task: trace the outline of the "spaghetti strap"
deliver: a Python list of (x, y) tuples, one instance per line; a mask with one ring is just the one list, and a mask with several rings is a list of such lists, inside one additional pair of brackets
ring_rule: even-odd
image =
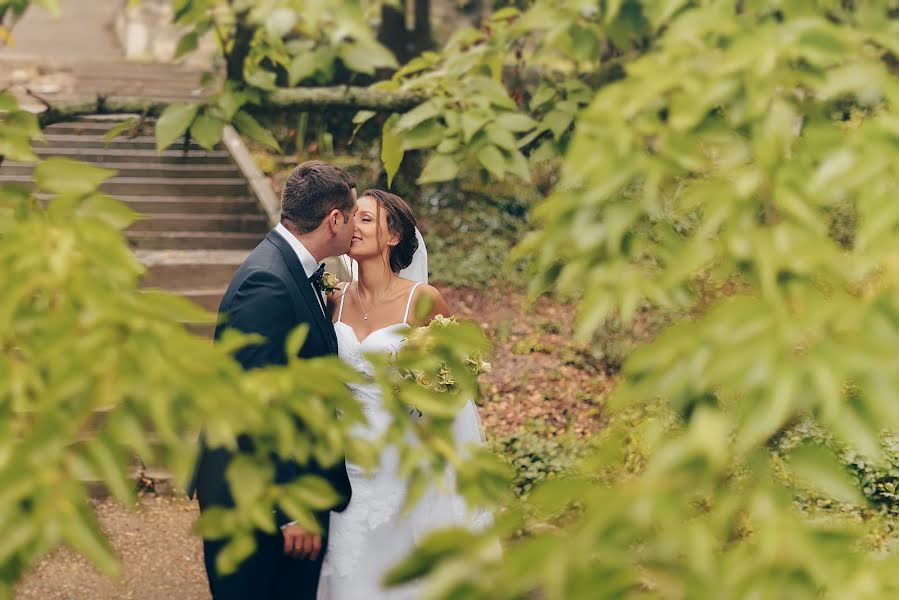
[(349, 287), (352, 283), (350, 281), (344, 289), (342, 296), (341, 294), (341, 299), (339, 309), (337, 322), (341, 322), (342, 314), (344, 303), (345, 298), (349, 291)]
[(408, 318), (413, 296), (416, 289), (422, 282), (417, 282), (412, 288), (410, 292), (403, 320), (403, 323), (408, 323)]

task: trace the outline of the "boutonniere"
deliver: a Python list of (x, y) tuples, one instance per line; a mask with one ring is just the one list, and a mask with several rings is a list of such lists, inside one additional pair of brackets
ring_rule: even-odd
[(330, 295), (338, 290), (338, 286), (341, 282), (335, 275), (329, 272), (325, 271), (322, 275), (322, 290), (326, 295)]

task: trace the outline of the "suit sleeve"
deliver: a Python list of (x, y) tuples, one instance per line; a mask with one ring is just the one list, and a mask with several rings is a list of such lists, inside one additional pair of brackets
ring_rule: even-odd
[(285, 345), (287, 335), (297, 320), (291, 298), (286, 285), (280, 278), (268, 271), (256, 271), (249, 274), (236, 291), (228, 306), (226, 327), (233, 328), (245, 333), (258, 333), (266, 339), (260, 343), (247, 346), (238, 351), (235, 356), (238, 361), (246, 370), (276, 364), (287, 364)]

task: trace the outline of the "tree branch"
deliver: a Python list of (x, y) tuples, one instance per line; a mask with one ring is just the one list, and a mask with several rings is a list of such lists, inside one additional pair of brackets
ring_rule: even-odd
[(37, 116), (42, 127), (69, 120), (75, 117), (86, 115), (93, 115), (137, 113), (147, 116), (158, 116), (170, 102), (161, 100), (150, 100), (140, 97), (110, 97), (98, 96), (94, 98), (89, 98), (58, 101), (48, 105), (48, 109)]
[(357, 86), (333, 86), (335, 87), (281, 88), (269, 95), (267, 102), (273, 106), (305, 109), (318, 107), (341, 108), (354, 108), (362, 110), (389, 111), (406, 111), (427, 100), (427, 96), (419, 93), (381, 90)]
[[(266, 107), (306, 110), (316, 108), (335, 108), (378, 111), (376, 112), (402, 112), (415, 107), (428, 99), (427, 95), (420, 92), (394, 91), (358, 86), (321, 87), (280, 88), (269, 94), (265, 101)], [(171, 101), (138, 97), (98, 96), (50, 102), (40, 98), (48, 104), (47, 110), (39, 115), (40, 122), (44, 126), (82, 115), (99, 114), (138, 113), (147, 116), (158, 116)], [(584, 81), (596, 88), (623, 77), (623, 65), (629, 57), (619, 57), (606, 62), (597, 72), (583, 77)], [(507, 84), (535, 83), (546, 80), (548, 76), (544, 71), (533, 67), (515, 75), (510, 69), (506, 74)]]
[[(332, 87), (280, 89), (270, 95), (265, 104), (270, 107), (303, 109), (316, 108), (348, 108), (391, 112), (408, 110), (427, 99), (424, 95), (405, 92), (395, 92), (355, 86), (338, 86)], [(40, 123), (45, 126), (83, 115), (100, 114), (139, 113), (148, 116), (158, 116), (170, 102), (163, 100), (153, 100), (140, 97), (114, 96), (98, 96), (67, 100), (54, 101), (48, 104), (47, 110), (39, 114)]]

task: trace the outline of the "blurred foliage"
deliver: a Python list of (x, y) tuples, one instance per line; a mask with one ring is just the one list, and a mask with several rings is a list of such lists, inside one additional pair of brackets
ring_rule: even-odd
[(890, 511), (899, 514), (899, 449), (899, 437), (884, 431), (880, 439), (882, 457), (872, 457), (842, 443), (827, 430), (815, 423), (813, 419), (806, 417), (786, 429), (773, 440), (773, 447), (779, 455), (785, 456), (798, 447), (809, 444), (826, 447), (836, 454), (845, 468), (847, 474), (855, 479), (855, 485), (861, 490), (869, 504), (881, 506)]
[(525, 500), (533, 488), (543, 480), (572, 473), (578, 460), (586, 453), (587, 448), (583, 440), (565, 436), (555, 437), (547, 435), (546, 426), (530, 425), (522, 430), (507, 436), (491, 439), (490, 444), (493, 451), (498, 454), (509, 464), (514, 474), (513, 484), (515, 495)]
[[(827, 0), (673, 2), (568, 0), (536, 0), (499, 9), (479, 28), (456, 31), (443, 50), (415, 57), (375, 88), (422, 93), (426, 102), (383, 120), (381, 152), (389, 183), (405, 161), (423, 159), (418, 184), (485, 178), (486, 198), (505, 196), (493, 186), (521, 180), (542, 200), (530, 215), (535, 228), (511, 256), (534, 268), (533, 294), (549, 290), (579, 299), (578, 335), (588, 341), (608, 323), (628, 327), (643, 310), (684, 315), (637, 349), (623, 351), (622, 379), (608, 413), (613, 424), (639, 425), (639, 433), (613, 427), (571, 477), (548, 478), (529, 491), (528, 502), (545, 528), (525, 528), (523, 511), (512, 505), (485, 535), (456, 531), (433, 534), (390, 578), (395, 582), (426, 575), (428, 598), (729, 598), (884, 598), (899, 594), (899, 564), (892, 550), (872, 552), (864, 519), (817, 519), (810, 510), (797, 510), (797, 490), (865, 509), (866, 502), (891, 500), (892, 468), (881, 432), (898, 432), (899, 302), (897, 268), (899, 109), (899, 15), (893, 2), (846, 3)], [(205, 106), (172, 105), (157, 125), (160, 147), (187, 130), (202, 144), (212, 143), (226, 120), (262, 143), (277, 146), (250, 113), (278, 86), (330, 79), (332, 66), (365, 75), (395, 63), (375, 45), (360, 2), (266, 2), (178, 0), (178, 22), (219, 32), (231, 76), (222, 93)], [(423, 420), (396, 419), (435, 452), (406, 452), (416, 492), (430, 469), (453, 462), (443, 440), (453, 404), (400, 380), (392, 407), (428, 406)], [(780, 457), (771, 454), (771, 440), (807, 414), (838, 444), (807, 440)], [(410, 368), (461, 361), (474, 333), (447, 340), (434, 356), (403, 357)], [(460, 469), (460, 483), (476, 496), (479, 476), (494, 490), (501, 471), (478, 461), (472, 470)], [(22, 298), (4, 290), (3, 306), (17, 330), (41, 319), (7, 310)], [(34, 519), (17, 519), (5, 539), (30, 539)], [(627, 410), (660, 403), (662, 417), (627, 420)], [(177, 407), (202, 412), (203, 402), (185, 391)], [(497, 556), (494, 541), (529, 531)], [(10, 204), (9, 214), (22, 215), (28, 198)], [(46, 255), (49, 272), (67, 253)], [(32, 255), (10, 243), (16, 262)], [(34, 375), (40, 382), (58, 372), (48, 367)], [(255, 513), (244, 505), (238, 517), (248, 523)], [(363, 111), (354, 124), (384, 116)], [(858, 456), (841, 460), (839, 448), (852, 448)], [(94, 172), (78, 193), (91, 194)], [(378, 376), (385, 384), (390, 371), (385, 361)], [(37, 554), (13, 553), (14, 560), (30, 560)], [(847, 461), (863, 482), (854, 486)], [(261, 506), (278, 495), (262, 491)]]
[[(625, 460), (627, 444), (612, 435), (584, 465), (583, 475), (539, 484), (528, 499), (554, 515), (577, 503), (581, 514), (559, 530), (538, 533), (508, 548), (501, 565), (465, 561), (459, 548), (442, 548), (446, 563), (433, 559), (431, 597), (512, 598), (537, 591), (550, 598), (651, 597), (873, 597), (896, 594), (895, 555), (868, 555), (859, 521), (811, 519), (795, 510), (793, 481), (844, 504), (865, 508), (866, 499), (833, 449), (815, 442), (793, 449), (785, 459), (791, 478), (784, 479), (766, 444), (799, 414), (810, 413), (833, 436), (876, 465), (861, 487), (890, 491), (880, 429), (897, 430), (896, 390), (898, 386), (895, 266), (897, 163), (889, 159), (899, 147), (899, 83), (894, 72), (899, 16), (887, 2), (852, 5), (824, 2), (601, 3), (537, 1), (520, 10), (500, 10), (481, 31), (460, 32), (445, 51), (401, 68), (391, 85), (434, 95), (426, 105), (386, 123), (392, 141), (413, 137), (406, 147), (433, 148), (421, 181), (449, 178), (480, 165), (498, 180), (510, 173), (526, 181), (544, 143), (565, 154), (559, 182), (532, 215), (537, 226), (512, 256), (531, 259), (540, 274), (531, 289), (581, 296), (578, 332), (585, 341), (607, 328), (630, 328), (644, 311), (683, 316), (639, 347), (611, 353), (624, 359), (622, 382), (611, 401), (611, 412), (661, 398), (680, 423), (646, 437), (645, 467), (632, 477), (597, 485), (594, 477), (604, 466)], [(508, 68), (523, 63), (560, 76), (551, 91), (507, 78)], [(504, 89), (466, 87), (474, 73), (505, 84)]]
[[(33, 188), (10, 184), (0, 186), (0, 270), (5, 284), (0, 291), (0, 532), (0, 598), (11, 598), (13, 585), (41, 558), (63, 543), (82, 554), (109, 575), (119, 573), (118, 562), (88, 505), (89, 489), (100, 483), (123, 503), (134, 503), (136, 488), (130, 463), (134, 457), (171, 470), (176, 482), (189, 481), (201, 428), (210, 447), (224, 446), (236, 451), (239, 435), (253, 439), (252, 451), (240, 451), (227, 470), (236, 503), (234, 510), (214, 509), (203, 512), (197, 527), (205, 537), (230, 539), (215, 566), (228, 572), (254, 551), (254, 530), (275, 531), (275, 507), (312, 530), (318, 527), (312, 514), (333, 504), (336, 496), (325, 481), (311, 476), (287, 483), (274, 483), (272, 456), (330, 465), (347, 454), (376, 457), (383, 444), (400, 439), (405, 444), (412, 481), (431, 483), (430, 469), (452, 463), (459, 475), (455, 483), (479, 503), (489, 505), (508, 487), (502, 465), (486, 452), (463, 457), (450, 441), (447, 406), (419, 421), (410, 419), (404, 403), (414, 398), (416, 405), (441, 406), (451, 395), (406, 388), (395, 369), (384, 369), (377, 380), (389, 396), (399, 388), (395, 422), (386, 438), (370, 445), (347, 433), (365, 417), (346, 383), (359, 382), (361, 376), (338, 358), (291, 359), (288, 365), (243, 372), (231, 356), (235, 350), (258, 340), (230, 332), (217, 345), (190, 333), (185, 323), (211, 323), (216, 318), (181, 297), (138, 287), (145, 269), (130, 250), (121, 231), (140, 217), (124, 204), (97, 189), (116, 172), (64, 158), (37, 159), (30, 144), (42, 135), (35, 116), (21, 111), (12, 95), (0, 92), (0, 157), (34, 162)], [(484, 349), (484, 337), (473, 324), (460, 324), (457, 333), (434, 338), (428, 357), (440, 356), (458, 384), (460, 393), (477, 394), (477, 384), (467, 366), (458, 375), (459, 358)], [(307, 332), (302, 326), (288, 337), (288, 356), (296, 356)], [(413, 366), (420, 360), (411, 351), (401, 359)], [(408, 502), (417, 499), (413, 487)]]

